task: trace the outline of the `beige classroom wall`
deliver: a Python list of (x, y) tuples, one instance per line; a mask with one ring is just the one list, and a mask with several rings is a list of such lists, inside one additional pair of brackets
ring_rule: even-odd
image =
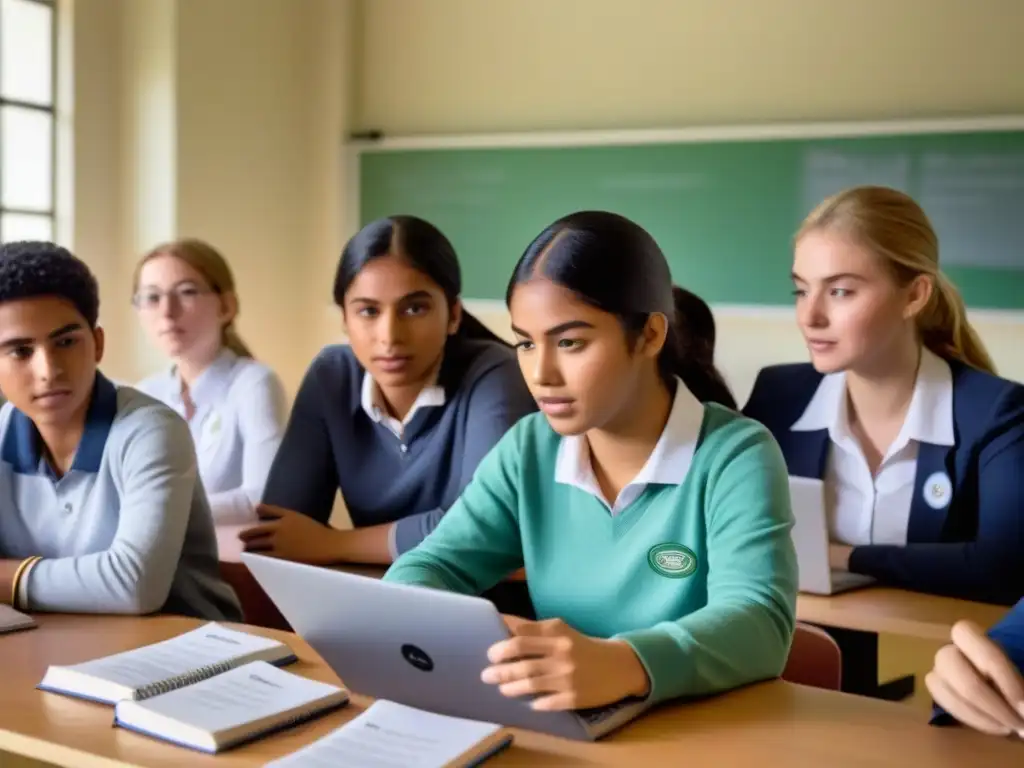
[[(1017, 0), (863, 0), (852, 3), (813, 0), (520, 0), (494, 3), (475, 0), (365, 0), (360, 6), (360, 49), (355, 105), (356, 127), (398, 135), (668, 127), (802, 121), (861, 120), (1024, 113), (1024, 68), (1020, 62), (1020, 30), (1024, 29), (1024, 2)], [(787, 309), (753, 312), (715, 307), (719, 325), (719, 362), (742, 401), (761, 365), (807, 357)], [(1024, 336), (1024, 322), (1019, 314), (975, 313), (975, 321), (1004, 375), (1024, 380), (1024, 357), (1014, 351)], [(481, 313), (498, 331), (508, 334), (508, 319), (502, 308), (484, 305)]]
[(94, 268), (101, 283), (102, 319), (108, 338), (106, 372), (120, 380), (133, 381), (166, 364), (143, 335), (130, 304), (132, 270), (141, 254), (157, 243), (174, 237), (193, 236), (207, 239), (229, 257), (241, 298), (240, 332), (258, 356), (278, 370), (291, 393), (319, 346), (339, 337), (336, 313), (331, 310), (328, 276), (347, 233), (343, 211), (348, 194), (342, 143), (349, 115), (353, 57), (352, 0), (62, 0), (62, 27), (70, 37), (69, 98), (65, 109), (72, 152), (68, 179), (70, 206), (63, 238)]
[(849, 120), (1024, 112), (1024, 67), (1020, 66), (1020, 35), (1024, 25), (1024, 3), (1014, 0), (858, 0), (854, 2), (808, 0), (516, 0), (507, 3), (471, 0), (365, 0), (362, 4), (362, 49), (356, 114), (358, 125), (395, 134), (606, 128), (641, 128), (772, 121)]
[(118, 292), (118, 271), (121, 254), (121, 231), (122, 225), (120, 163), (121, 125), (120, 63), (121, 41), (120, 26), (121, 0), (62, 0), (58, 4), (59, 38), (70, 42), (61, 48), (62, 65), (58, 71), (62, 129), (69, 135), (68, 143), (58, 146), (58, 166), (70, 192), (57, 198), (63, 205), (58, 237), (90, 265), (100, 283), (102, 323), (109, 333), (104, 367), (116, 372), (128, 369), (128, 345), (117, 339), (125, 336), (127, 299)]

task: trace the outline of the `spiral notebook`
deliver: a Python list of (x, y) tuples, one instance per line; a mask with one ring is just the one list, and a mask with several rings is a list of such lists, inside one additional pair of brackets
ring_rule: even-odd
[(139, 700), (148, 698), (193, 684), (254, 661), (264, 661), (280, 666), (295, 661), (296, 657), (289, 646), (276, 640), (227, 628), (213, 621), (194, 630), (164, 641), (86, 662), (68, 666), (50, 666), (37, 687), (43, 690), (110, 704), (126, 699)]
[(344, 688), (302, 677), (263, 661), (256, 661), (188, 686), (142, 700), (121, 700), (115, 706), (115, 725), (202, 752), (216, 753), (315, 717), (346, 704), (349, 697)]

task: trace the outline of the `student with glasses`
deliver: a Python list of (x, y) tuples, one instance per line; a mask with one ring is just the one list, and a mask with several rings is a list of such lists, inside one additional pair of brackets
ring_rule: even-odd
[(262, 494), (274, 456), (282, 438), (286, 414), (286, 399), (280, 380), (268, 366), (255, 360), (233, 327), (240, 307), (232, 274), (224, 257), (207, 243), (191, 238), (154, 247), (140, 262), (135, 272), (133, 301), (145, 330), (172, 362), (169, 368), (142, 381), (137, 388), (169, 405), (187, 421), (196, 446), (201, 477), (210, 501), (222, 560), (233, 560), (242, 549), (237, 532), (256, 520), (255, 507)]

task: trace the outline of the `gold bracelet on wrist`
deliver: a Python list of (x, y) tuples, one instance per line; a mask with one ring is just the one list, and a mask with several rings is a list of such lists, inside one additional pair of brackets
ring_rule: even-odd
[(18, 608), (18, 600), (19, 586), (20, 582), (28, 568), (36, 562), (43, 558), (40, 556), (31, 556), (23, 560), (18, 566), (13, 577), (12, 582), (11, 600), (10, 603), (12, 607)]

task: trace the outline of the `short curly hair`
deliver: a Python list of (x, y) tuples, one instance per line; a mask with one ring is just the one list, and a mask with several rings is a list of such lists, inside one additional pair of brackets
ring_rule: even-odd
[(0, 303), (46, 296), (60, 297), (72, 303), (93, 329), (97, 325), (99, 312), (99, 293), (96, 279), (86, 264), (66, 249), (51, 242), (37, 241), (19, 241), (0, 244)]

